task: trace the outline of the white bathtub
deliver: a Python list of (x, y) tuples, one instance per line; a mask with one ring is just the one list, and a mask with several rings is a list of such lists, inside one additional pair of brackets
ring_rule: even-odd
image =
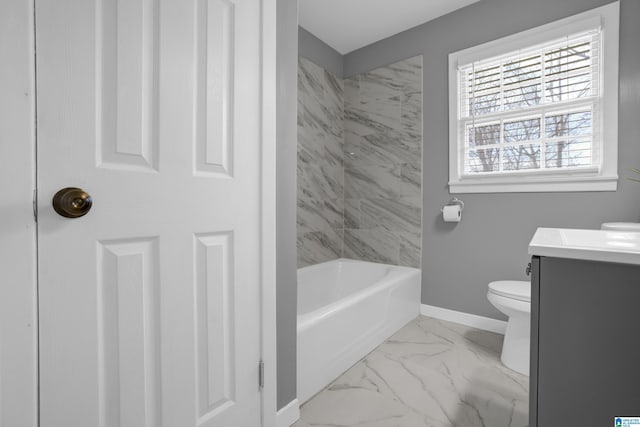
[(420, 269), (402, 267), (345, 259), (338, 260), (298, 269), (297, 364), (297, 384), (298, 400), (302, 403), (324, 388), (333, 380), (380, 344), (387, 338), (419, 314), (420, 298)]

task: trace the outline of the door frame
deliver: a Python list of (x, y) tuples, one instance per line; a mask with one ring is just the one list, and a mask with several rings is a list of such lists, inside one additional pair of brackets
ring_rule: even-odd
[(277, 217), (276, 194), (276, 174), (277, 72), (277, 0), (262, 0), (261, 27), (261, 61), (262, 65), (261, 74), (261, 113), (262, 119), (261, 140), (261, 235), (261, 275), (262, 279), (261, 294), (261, 319), (262, 323), (261, 338), (261, 351), (264, 364), (264, 386), (262, 394), (262, 427), (276, 427), (277, 403), (277, 359), (276, 334), (277, 330), (276, 315), (276, 221)]
[(2, 202), (0, 209), (0, 322), (0, 427), (37, 427), (38, 420), (37, 345), (37, 301), (36, 226), (32, 202), (36, 179), (35, 158), (35, 65), (34, 0), (2, 0), (0, 4), (0, 55), (3, 59), (3, 63), (12, 65), (0, 70), (0, 136), (0, 183)]
[[(37, 302), (37, 229), (33, 211), (34, 190), (36, 183), (36, 159), (35, 24), (34, 20), (35, 0), (3, 0), (0, 4), (0, 39), (9, 41), (4, 44), (0, 43), (0, 56), (13, 66), (4, 72), (0, 69), (0, 92), (7, 95), (0, 98), (0, 183), (11, 183), (2, 187), (2, 214), (0, 224), (0, 271), (3, 275), (0, 289), (0, 427), (38, 427), (38, 367)], [(276, 344), (276, 203), (276, 0), (262, 0), (261, 17), (261, 170), (261, 299), (261, 352), (264, 365), (264, 387), (262, 391), (262, 427), (275, 427), (277, 407)]]

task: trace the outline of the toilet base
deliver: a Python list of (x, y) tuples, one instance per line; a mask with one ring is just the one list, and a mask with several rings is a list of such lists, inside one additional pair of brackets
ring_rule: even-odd
[(523, 313), (509, 317), (504, 338), (501, 360), (504, 365), (511, 369), (524, 375), (529, 376), (530, 360), (530, 317), (529, 313)]

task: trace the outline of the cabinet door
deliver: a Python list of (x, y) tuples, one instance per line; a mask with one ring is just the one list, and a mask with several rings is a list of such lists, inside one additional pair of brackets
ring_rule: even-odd
[(540, 261), (539, 292), (537, 395), (537, 423), (531, 425), (548, 427), (569, 425), (600, 426), (613, 425), (614, 416), (640, 416), (640, 326), (637, 307), (640, 303), (640, 266), (541, 257)]

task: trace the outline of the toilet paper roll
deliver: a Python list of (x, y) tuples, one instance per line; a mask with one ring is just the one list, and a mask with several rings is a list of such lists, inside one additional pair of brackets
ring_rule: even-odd
[(461, 206), (457, 205), (448, 205), (443, 207), (443, 218), (445, 222), (460, 222), (461, 218)]

